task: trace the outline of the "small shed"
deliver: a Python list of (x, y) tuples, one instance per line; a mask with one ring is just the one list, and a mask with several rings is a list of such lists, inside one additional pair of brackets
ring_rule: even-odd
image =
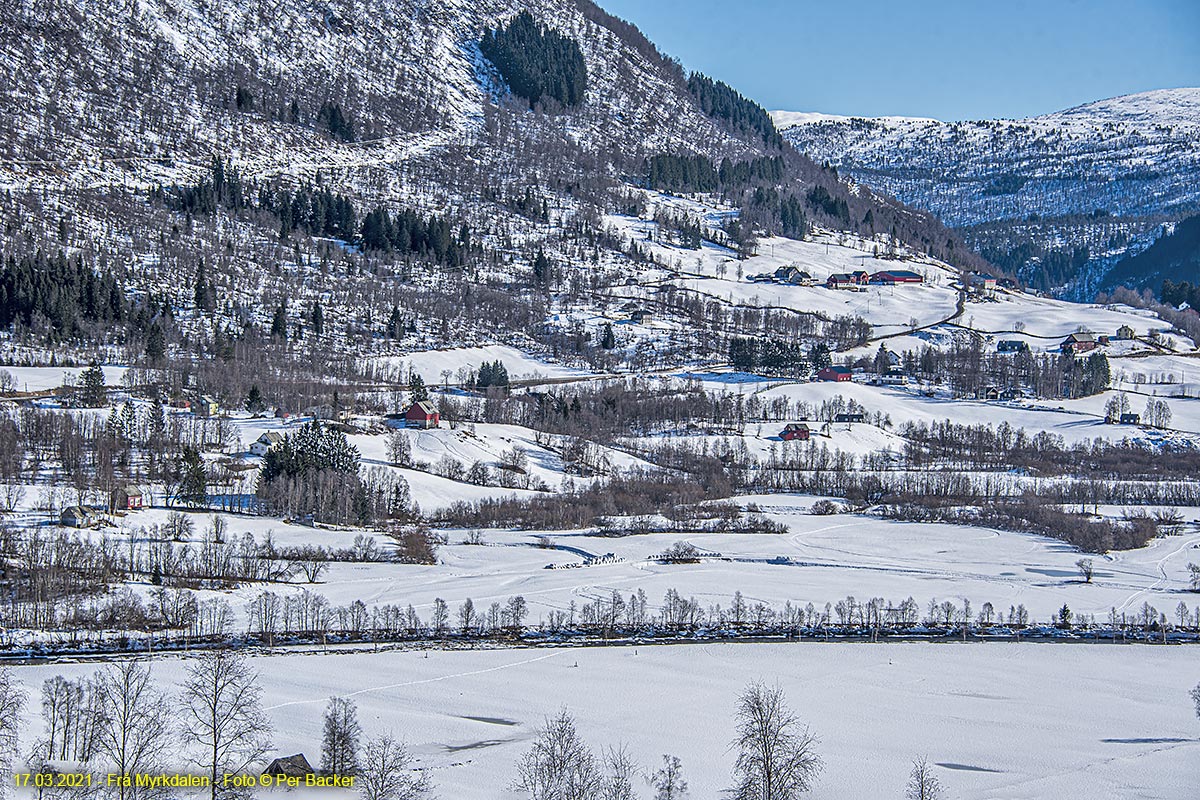
[(271, 776), (281, 776), (301, 778), (315, 773), (315, 771), (301, 752), (290, 756), (274, 758), (261, 774)]
[(73, 506), (64, 510), (60, 516), (60, 521), (63, 526), (79, 528), (89, 527), (94, 523), (95, 517), (89, 509), (81, 506)]
[(419, 428), (423, 429), (438, 428), (440, 424), (440, 414), (434, 405), (429, 400), (421, 400), (413, 403), (405, 412), (405, 423), (407, 428)]
[(144, 504), (144, 498), (143, 493), (140, 488), (131, 485), (127, 485), (118, 488), (113, 491), (111, 497), (111, 506), (114, 511), (125, 511), (142, 509)]
[(791, 441), (795, 440), (806, 441), (810, 439), (811, 433), (809, 426), (805, 423), (788, 423), (780, 434), (780, 437), (785, 441)]

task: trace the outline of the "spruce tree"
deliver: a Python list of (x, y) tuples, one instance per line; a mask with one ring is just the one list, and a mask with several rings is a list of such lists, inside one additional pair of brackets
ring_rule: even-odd
[(264, 399), (258, 386), (253, 384), (247, 394), (244, 405), (247, 412), (256, 415), (260, 414), (265, 410), (266, 406)]
[(615, 347), (615, 335), (611, 323), (606, 322), (603, 331), (601, 345), (602, 349), (610, 350)]
[(287, 317), (286, 300), (283, 300), (277, 308), (273, 317), (271, 325), (271, 334), (272, 338), (287, 340)]
[(106, 399), (105, 377), (103, 371), (99, 365), (93, 361), (88, 368), (81, 373), (78, 391), (79, 402), (85, 407), (96, 408), (105, 405)]
[(429, 400), (429, 395), (425, 383), (422, 376), (414, 371), (410, 375), (409, 388), (411, 402), (419, 402)]

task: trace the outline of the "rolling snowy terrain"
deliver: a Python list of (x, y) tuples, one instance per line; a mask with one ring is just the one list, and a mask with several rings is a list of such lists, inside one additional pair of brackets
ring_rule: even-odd
[(846, 176), (931, 212), (959, 231), (974, 245), (1002, 253), (1023, 243), (1054, 249), (1088, 248), (1087, 264), (1076, 274), (1038, 276), (1039, 261), (1020, 263), (1022, 277), (1047, 289), (1071, 282), (1071, 297), (1090, 299), (1096, 288), (1107, 288), (1103, 275), (1122, 255), (1136, 253), (1150, 244), (1167, 225), (1197, 210), (1200, 199), (1200, 88), (1181, 88), (1117, 97), (1030, 119), (943, 122), (929, 119), (893, 118), (866, 119), (780, 111), (773, 116), (786, 137), (812, 158), (833, 163)]

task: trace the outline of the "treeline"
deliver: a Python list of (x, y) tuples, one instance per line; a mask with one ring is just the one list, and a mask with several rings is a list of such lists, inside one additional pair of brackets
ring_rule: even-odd
[(369, 250), (430, 259), (438, 263), (453, 267), (461, 265), (472, 248), (471, 229), (464, 221), (456, 232), (448, 216), (431, 215), (426, 218), (410, 210), (403, 210), (394, 216), (385, 208), (380, 207), (370, 212), (364, 217), (361, 229), (361, 241), (363, 246)]
[(1177, 283), (1169, 279), (1164, 279), (1159, 295), (1162, 302), (1177, 307), (1185, 303), (1192, 308), (1200, 308), (1200, 284), (1194, 285), (1187, 280)]
[(208, 175), (193, 185), (177, 186), (170, 190), (157, 189), (150, 193), (153, 199), (164, 200), (171, 208), (186, 214), (211, 216), (219, 209), (235, 212), (256, 210), (268, 213), (278, 220), (280, 234), (285, 237), (296, 231), (301, 231), (310, 236), (324, 236), (352, 240), (359, 234), (354, 203), (349, 197), (335, 194), (331, 190), (302, 183), (294, 189), (265, 186), (244, 179), (236, 168), (217, 157), (213, 161)]
[[(1111, 370), (1107, 356), (1096, 350), (1083, 359), (1070, 354), (1036, 354), (1026, 351), (1010, 354), (984, 350), (984, 343), (980, 336), (968, 334), (956, 338), (949, 347), (937, 348), (926, 346), (919, 351), (908, 350), (904, 353), (900, 366), (908, 376), (933, 383), (948, 385), (956, 396), (978, 397), (988, 389), (1026, 389), (1036, 396), (1044, 398), (1075, 398), (1093, 395), (1109, 389)], [(873, 370), (875, 363), (865, 357), (854, 364)]]
[(735, 162), (728, 158), (723, 159), (719, 166), (704, 155), (657, 154), (647, 158), (645, 170), (647, 188), (676, 193), (729, 192), (755, 184), (778, 184), (785, 178), (785, 166), (782, 158), (777, 156), (762, 157)]
[[(211, 620), (229, 614), (199, 600), (192, 590), (230, 589), (248, 583), (315, 583), (333, 563), (395, 562), (433, 564), (439, 539), (421, 526), (398, 525), (391, 529), (391, 546), (383, 546), (370, 534), (357, 534), (351, 547), (329, 548), (318, 545), (286, 546), (277, 544), (270, 533), (258, 540), (251, 534), (232, 535), (225, 518), (214, 514), (203, 531), (196, 530), (195, 516), (172, 511), (165, 523), (131, 529), (128, 543), (106, 538), (90, 538), (60, 530), (0, 531), (3, 556), (19, 567), (6, 571), (7, 597), (0, 609), (0, 617), (7, 628), (53, 631), (178, 630), (193, 636), (222, 635), (228, 629), (212, 626)], [(146, 582), (155, 588), (145, 597), (126, 588), (111, 593), (108, 587), (128, 581)]]
[(757, 135), (766, 146), (777, 148), (782, 146), (782, 137), (777, 130), (769, 114), (762, 106), (747, 98), (724, 82), (712, 79), (702, 73), (694, 72), (688, 76), (687, 88), (705, 114), (724, 121), (736, 130)]
[(99, 272), (81, 257), (68, 258), (62, 250), (53, 256), (39, 251), (36, 255), (21, 257), (8, 255), (0, 268), (0, 330), (9, 330), (16, 322), (28, 328), (40, 328), (55, 339), (72, 339), (89, 333), (100, 335), (100, 331), (128, 319), (147, 328), (152, 318), (165, 310), (158, 298), (149, 298), (143, 307), (130, 300), (122, 283), (109, 272)]
[(503, 27), (486, 32), (480, 42), (480, 50), (496, 67), (514, 94), (535, 105), (549, 97), (564, 107), (579, 105), (585, 99), (588, 75), (582, 52), (577, 42), (539, 24), (528, 11), (521, 11)]
[(1023, 276), (1029, 285), (1044, 292), (1066, 284), (1076, 277), (1092, 258), (1087, 245), (1057, 248), (1030, 241), (1024, 241), (1010, 248), (984, 245), (978, 250), (984, 258), (1001, 270), (1010, 274)]

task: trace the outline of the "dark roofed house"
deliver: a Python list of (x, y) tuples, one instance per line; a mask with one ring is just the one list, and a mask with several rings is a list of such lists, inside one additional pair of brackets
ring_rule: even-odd
[(440, 414), (434, 405), (428, 400), (414, 402), (408, 409), (405, 414), (406, 427), (427, 429), (440, 427)]
[(856, 412), (837, 413), (834, 418), (834, 422), (839, 423), (861, 423), (865, 421), (865, 414)]
[(874, 284), (891, 285), (907, 283), (914, 283), (919, 284), (924, 282), (924, 277), (915, 272), (908, 270), (887, 270), (878, 272), (870, 276), (869, 283)]
[(827, 278), (826, 285), (828, 289), (850, 289), (856, 286), (855, 280), (852, 275), (845, 273), (833, 273)]
[(788, 423), (779, 436), (785, 441), (791, 441), (796, 440), (805, 441), (809, 440), (811, 433), (809, 426), (805, 423)]
[(1060, 346), (1061, 352), (1066, 353), (1077, 354), (1090, 351), (1096, 348), (1097, 344), (1095, 337), (1091, 333), (1083, 332), (1073, 333), (1064, 340)]
[(272, 776), (281, 776), (301, 778), (316, 773), (302, 753), (298, 753), (287, 757), (278, 757), (271, 761), (262, 774)]
[(836, 365), (833, 365), (822, 368), (817, 374), (817, 379), (821, 381), (836, 382), (847, 382), (852, 380), (852, 371), (848, 367)]
[(998, 343), (997, 348), (997, 353), (1013, 353), (1028, 352), (1030, 349), (1027, 342), (1020, 340), (1003, 340)]
[(81, 506), (72, 506), (64, 510), (60, 516), (60, 521), (63, 526), (79, 528), (90, 527), (95, 520), (94, 516), (90, 510)]
[(1120, 424), (1135, 425), (1140, 425), (1140, 415), (1137, 413), (1124, 413), (1120, 415)]

